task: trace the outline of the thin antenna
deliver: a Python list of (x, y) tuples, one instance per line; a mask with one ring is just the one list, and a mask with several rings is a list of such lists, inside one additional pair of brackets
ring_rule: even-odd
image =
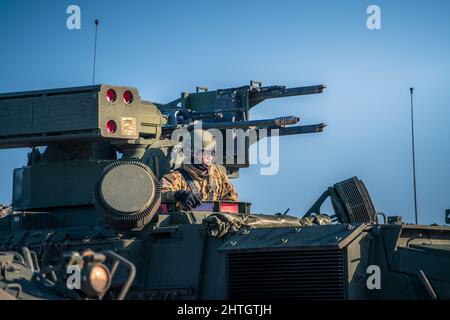
[(413, 93), (414, 89), (412, 86), (410, 89), (410, 96), (411, 116), (411, 126), (412, 146), (412, 150), (413, 170), (413, 179), (414, 199), (415, 219), (415, 224), (418, 224), (418, 215), (417, 206), (416, 185), (416, 178), (415, 157), (415, 149), (414, 128), (414, 123), (413, 102)]
[(96, 64), (96, 57), (97, 39), (97, 33), (99, 22), (99, 20), (97, 19), (95, 19), (95, 33), (94, 50), (94, 54), (93, 69), (92, 84), (96, 83), (95, 82), (95, 78)]

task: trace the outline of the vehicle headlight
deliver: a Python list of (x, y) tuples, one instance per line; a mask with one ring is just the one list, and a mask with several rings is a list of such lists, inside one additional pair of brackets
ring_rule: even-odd
[(111, 279), (110, 273), (108, 269), (104, 264), (100, 263), (96, 263), (91, 266), (86, 271), (83, 283), (83, 290), (87, 295), (92, 296), (98, 296), (102, 294), (108, 290), (110, 285)]

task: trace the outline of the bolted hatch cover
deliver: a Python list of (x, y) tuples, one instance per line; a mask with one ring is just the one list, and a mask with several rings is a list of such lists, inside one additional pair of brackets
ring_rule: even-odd
[(107, 206), (112, 210), (124, 213), (133, 213), (144, 210), (150, 203), (155, 193), (155, 185), (153, 180), (146, 170), (141, 167), (131, 164), (123, 164), (106, 173), (100, 183), (100, 195), (103, 202)]
[(149, 222), (156, 212), (160, 204), (160, 184), (149, 167), (140, 161), (116, 161), (107, 166), (104, 170), (94, 190), (94, 204), (99, 211), (103, 213), (107, 222), (117, 229), (122, 230), (139, 230)]

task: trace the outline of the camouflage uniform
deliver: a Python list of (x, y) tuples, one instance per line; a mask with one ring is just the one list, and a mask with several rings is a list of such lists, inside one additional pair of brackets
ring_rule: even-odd
[[(236, 201), (238, 200), (238, 196), (233, 186), (225, 172), (222, 172), (220, 168), (216, 165), (212, 165), (209, 169), (209, 172), (201, 172), (200, 170), (189, 164), (182, 164), (181, 169), (186, 171), (192, 178), (194, 184), (200, 192), (201, 200), (204, 201), (210, 201), (227, 200)], [(177, 170), (165, 175), (162, 179), (162, 202), (169, 202), (176, 201), (174, 197), (174, 193), (179, 190), (193, 191), (188, 184), (179, 170)]]

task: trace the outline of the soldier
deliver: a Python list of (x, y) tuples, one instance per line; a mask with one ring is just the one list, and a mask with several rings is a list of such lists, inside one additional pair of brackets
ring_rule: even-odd
[[(206, 131), (200, 129), (196, 129), (191, 132), (191, 163), (187, 164), (183, 163), (180, 168), (166, 175), (162, 179), (162, 202), (167, 202), (176, 201), (178, 206), (186, 210), (191, 210), (199, 205), (204, 201), (211, 201), (226, 200), (237, 201), (238, 196), (232, 184), (226, 174), (219, 166), (214, 163), (216, 141), (213, 135)], [(201, 142), (201, 147), (196, 146), (195, 140)]]

